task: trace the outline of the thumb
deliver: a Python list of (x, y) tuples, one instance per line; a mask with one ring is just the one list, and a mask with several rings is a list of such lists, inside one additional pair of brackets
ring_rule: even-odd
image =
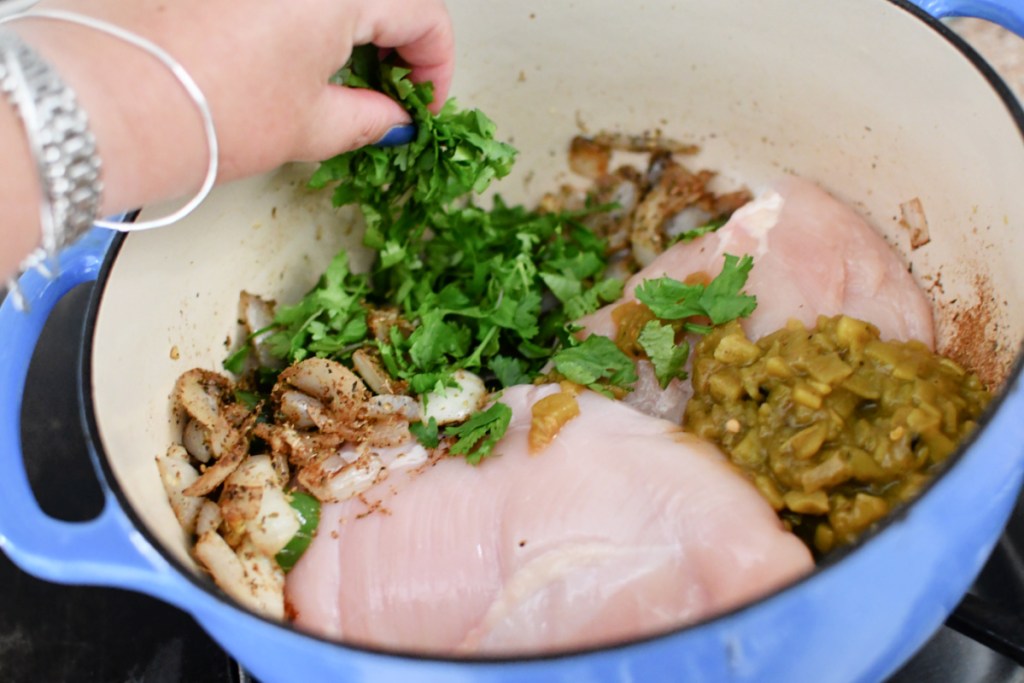
[(384, 94), (366, 89), (328, 85), (312, 112), (304, 146), (299, 152), (305, 160), (320, 160), (377, 142), (391, 129), (411, 122), (410, 116), (399, 104)]

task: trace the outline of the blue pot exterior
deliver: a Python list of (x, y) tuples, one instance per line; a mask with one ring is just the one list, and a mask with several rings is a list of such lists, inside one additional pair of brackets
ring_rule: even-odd
[[(262, 681), (505, 681), (805, 681), (826, 682), (880, 681), (892, 673), (934, 633), (977, 576), (1007, 522), (1024, 478), (1024, 398), (1019, 357), (1012, 385), (1000, 398), (971, 444), (921, 498), (856, 547), (831, 560), (788, 589), (732, 613), (691, 628), (626, 645), (570, 655), (523, 660), (451, 661), (400, 656), (343, 646), (306, 635), (241, 610), (152, 545), (118, 491), (111, 488), (112, 477), (94, 431), (93, 456), (108, 502), (101, 519), (87, 525), (43, 524), (37, 539), (13, 535), (14, 527), (40, 514), (38, 508), (14, 505), (30, 493), (19, 477), (14, 498), (0, 480), (0, 545), (21, 567), (48, 580), (118, 586), (150, 594), (188, 611), (225, 648)], [(38, 329), (27, 330), (24, 343), (6, 354), (25, 357), (19, 362), (0, 356), (0, 366), (11, 366), (14, 379), (24, 380), (20, 362), (26, 369)], [(992, 16), (1013, 15), (1013, 26), (1023, 27), (1024, 8), (980, 2)], [(936, 14), (958, 14), (966, 3), (921, 3)], [(7, 471), (21, 454), (15, 442), (0, 457), (0, 471)], [(16, 429), (17, 405), (4, 412), (5, 432)], [(90, 253), (90, 272), (67, 286), (95, 276), (96, 253)], [(69, 548), (78, 548), (79, 557), (69, 559)], [(92, 252), (106, 250), (108, 238)]]

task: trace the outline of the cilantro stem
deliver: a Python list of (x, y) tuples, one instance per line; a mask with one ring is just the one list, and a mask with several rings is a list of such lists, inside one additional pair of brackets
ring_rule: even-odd
[(487, 332), (483, 340), (479, 343), (470, 356), (462, 366), (468, 368), (480, 367), (482, 364), (482, 356), (486, 348), (492, 343), (498, 332), (498, 327), (491, 327)]

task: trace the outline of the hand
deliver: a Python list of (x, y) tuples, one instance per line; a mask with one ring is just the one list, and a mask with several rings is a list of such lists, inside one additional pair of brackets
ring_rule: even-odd
[[(146, 0), (57, 0), (40, 2), (37, 9), (62, 9), (101, 18), (151, 39), (175, 57), (190, 72), (210, 102), (221, 147), (221, 181), (268, 170), (286, 161), (322, 159), (372, 142), (408, 118), (399, 106), (378, 93), (329, 85), (327, 80), (347, 59), (354, 45), (370, 43), (395, 50), (411, 66), (413, 80), (435, 82), (436, 108), (446, 99), (453, 68), (453, 35), (443, 0)], [(118, 210), (189, 192), (199, 185), (206, 165), (206, 148), (199, 117), (175, 79), (145, 53), (97, 31), (56, 21), (25, 19), (10, 25), (31, 43), (73, 87), (90, 118), (105, 167), (106, 211)]]

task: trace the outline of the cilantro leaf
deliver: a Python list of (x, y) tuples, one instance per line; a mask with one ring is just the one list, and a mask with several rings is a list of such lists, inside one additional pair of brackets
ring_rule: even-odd
[(566, 314), (570, 320), (576, 320), (594, 312), (603, 305), (618, 300), (623, 294), (624, 284), (620, 279), (610, 278), (601, 281), (572, 298), (564, 302)]
[(248, 343), (245, 343), (227, 357), (222, 363), (224, 369), (236, 375), (241, 375), (245, 368), (246, 363), (249, 358), (252, 348)]
[[(632, 363), (607, 340), (578, 343), (571, 337), (570, 322), (621, 296), (622, 282), (602, 279), (607, 263), (607, 243), (584, 226), (583, 219), (612, 206), (591, 206), (579, 211), (540, 214), (495, 198), (489, 210), (476, 205), (472, 197), (509, 172), (517, 152), (496, 138), (496, 126), (482, 111), (462, 110), (450, 99), (436, 116), (427, 109), (434, 96), (431, 84), (412, 84), (406, 68), (380, 57), (376, 48), (360, 48), (333, 81), (382, 91), (408, 110), (418, 130), (410, 144), (390, 148), (366, 147), (323, 161), (310, 180), (310, 187), (330, 189), (335, 205), (356, 204), (365, 221), (364, 244), (377, 252), (376, 264), (368, 275), (351, 274), (345, 253), (337, 255), (316, 287), (299, 303), (279, 310), (270, 342), (275, 353), (293, 363), (314, 354), (347, 361), (356, 347), (374, 345), (385, 369), (419, 395), (446, 384), (457, 368), (482, 370), (490, 388), (528, 382), (539, 376), (554, 351), (567, 346), (560, 362), (567, 378), (584, 377), (599, 391), (623, 390), (637, 380)], [(455, 440), (451, 450), (476, 463), (489, 452), (508, 426), (510, 409), (497, 404), (444, 433)], [(403, 324), (391, 326), (384, 339), (370, 334), (367, 311), (385, 307), (396, 312)], [(437, 424), (421, 423), (411, 428), (424, 444), (439, 438)]]
[(644, 281), (636, 290), (637, 299), (648, 306), (657, 317), (666, 320), (678, 320), (695, 316), (707, 316), (715, 326), (748, 315), (756, 308), (756, 297), (741, 293), (753, 264), (752, 258), (748, 255), (741, 258), (726, 253), (721, 273), (708, 284), (688, 284), (666, 277)]
[(722, 227), (728, 222), (728, 216), (716, 218), (710, 220), (704, 224), (681, 233), (669, 242), (669, 246), (681, 242), (688, 242), (709, 233), (715, 232)]
[(703, 314), (704, 310), (700, 304), (700, 298), (704, 290), (704, 286), (699, 284), (687, 284), (668, 277), (662, 277), (657, 279), (645, 280), (636, 290), (637, 300), (646, 305), (659, 318), (666, 320), (678, 320)]
[(410, 358), (420, 369), (434, 369), (440, 365), (446, 355), (457, 358), (465, 356), (468, 350), (469, 340), (468, 332), (462, 327), (446, 320), (444, 311), (436, 309), (423, 312), (419, 327), (408, 337)]
[(426, 448), (431, 449), (437, 447), (440, 441), (439, 429), (435, 418), (431, 417), (428, 422), (413, 422), (409, 424), (409, 431), (417, 440), (422, 445)]
[[(379, 57), (375, 51), (361, 49), (336, 79), (350, 86), (375, 88), (397, 100), (408, 110), (418, 129), (417, 138), (408, 145), (389, 148), (365, 147), (323, 162), (309, 183), (312, 187), (333, 188), (335, 204), (357, 204), (365, 219), (364, 243), (379, 253), (364, 294), (364, 305), (396, 307), (414, 329), (378, 345), (386, 369), (397, 377), (408, 381), (414, 392), (450, 375), (455, 368), (491, 368), (494, 382), (527, 381), (538, 375), (552, 351), (567, 342), (566, 323), (619, 296), (621, 285), (600, 280), (607, 263), (606, 242), (582, 226), (581, 218), (609, 207), (593, 207), (582, 211), (541, 214), (494, 199), (490, 210), (475, 206), (471, 197), (510, 171), (516, 150), (496, 139), (496, 125), (480, 111), (462, 111), (450, 100), (436, 116), (426, 109), (434, 94), (427, 85), (408, 82), (408, 70)], [(296, 359), (304, 353), (344, 354), (349, 352), (348, 337), (331, 345), (330, 338), (348, 329), (338, 322), (329, 326), (311, 310), (303, 310), (307, 317), (294, 322), (286, 350)], [(497, 357), (517, 360), (514, 365), (502, 360), (492, 364)], [(552, 293), (561, 306), (550, 306)]]
[(591, 335), (577, 345), (558, 351), (552, 358), (555, 369), (567, 379), (605, 394), (609, 394), (608, 387), (614, 387), (629, 390), (638, 379), (633, 361), (609, 338), (599, 335)]
[(540, 277), (550, 290), (560, 301), (564, 303), (578, 297), (582, 292), (582, 283), (579, 278), (569, 275), (561, 273), (542, 273)]
[(366, 339), (368, 332), (364, 299), (369, 287), (365, 276), (353, 274), (349, 269), (347, 252), (343, 251), (336, 255), (315, 287), (298, 304), (278, 308), (274, 321), (277, 331), (267, 337), (267, 346), (274, 356), (296, 362), (313, 354), (338, 358), (349, 355), (354, 346)]
[(688, 342), (684, 341), (678, 344), (675, 342), (676, 332), (673, 327), (655, 320), (647, 323), (642, 329), (638, 337), (638, 343), (650, 359), (655, 371), (656, 376), (662, 389), (666, 388), (670, 381), (675, 378), (685, 379), (687, 375), (684, 367), (690, 351)]
[(502, 388), (530, 382), (531, 378), (527, 372), (525, 360), (508, 356), (497, 355), (490, 360), (488, 367), (495, 375)]
[(455, 427), (451, 427), (446, 430), (446, 436), (457, 437), (457, 441), (449, 448), (452, 454), (465, 456), (467, 461), (472, 464), (478, 464), (485, 457), (491, 454), (492, 449), (505, 433), (511, 420), (513, 410), (503, 403), (496, 402), (487, 409), (473, 415), (465, 422)]
[(375, 209), (364, 213), (367, 225), (366, 244), (377, 249), (388, 243), (389, 266), (397, 262), (394, 258), (409, 235), (409, 227), (436, 207), (443, 207), (468, 194), (483, 192), (493, 180), (508, 175), (516, 154), (513, 147), (494, 139), (496, 125), (479, 110), (460, 111), (453, 100), (449, 100), (436, 116), (427, 108), (433, 99), (433, 89), (430, 83), (413, 84), (408, 79), (409, 70), (387, 60), (380, 60), (373, 46), (363, 46), (355, 51), (346, 71), (339, 75), (339, 80), (352, 87), (370, 87), (391, 96), (408, 110), (417, 128), (417, 137), (407, 145), (384, 148), (368, 146), (339, 155), (322, 163), (309, 182), (312, 188), (334, 187), (334, 204), (339, 205), (354, 203)]
[(714, 325), (719, 325), (741, 317), (749, 316), (756, 307), (756, 297), (741, 293), (753, 264), (752, 256), (746, 255), (741, 258), (726, 253), (722, 270), (706, 287), (701, 297), (701, 305)]

